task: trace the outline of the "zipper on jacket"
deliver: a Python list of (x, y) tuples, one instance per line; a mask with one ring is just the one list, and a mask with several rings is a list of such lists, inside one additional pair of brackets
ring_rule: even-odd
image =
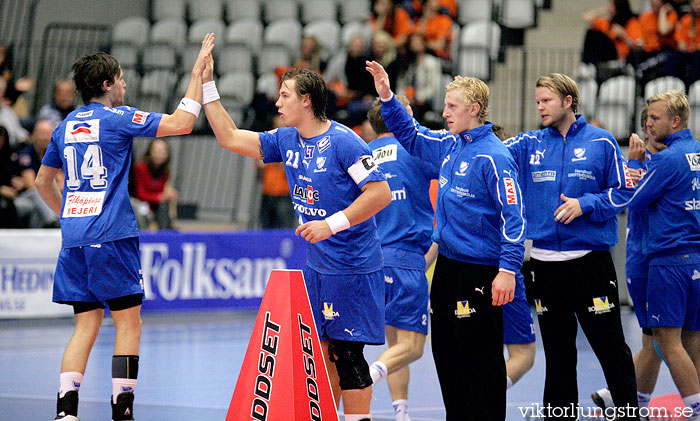
[[(564, 170), (565, 164), (564, 160), (566, 155), (565, 152), (566, 151), (567, 139), (565, 135), (563, 137), (563, 143), (561, 164), (560, 171), (560, 179), (559, 183), (560, 189), (560, 195), (563, 194), (563, 190)], [(555, 231), (557, 239), (558, 248), (557, 251), (561, 251), (562, 247), (561, 246), (561, 237), (559, 229), (560, 229), (560, 222), (555, 220)]]

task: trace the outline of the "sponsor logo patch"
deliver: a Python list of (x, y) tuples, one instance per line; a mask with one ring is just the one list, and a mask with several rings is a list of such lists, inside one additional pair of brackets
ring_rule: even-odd
[(593, 298), (593, 306), (588, 308), (588, 312), (593, 312), (596, 314), (607, 313), (611, 311), (615, 307), (614, 303), (610, 302), (608, 296), (599, 297)]
[(542, 307), (541, 300), (539, 299), (535, 299), (536, 311), (538, 315), (542, 315), (543, 313), (548, 311), (547, 307), (543, 306)]
[(132, 122), (137, 124), (144, 125), (148, 116), (151, 113), (142, 111), (136, 111), (133, 116), (132, 121)]
[(81, 112), (76, 114), (75, 117), (78, 118), (84, 118), (91, 117), (93, 114), (93, 110), (88, 110), (90, 111)]
[(333, 303), (329, 303), (325, 302), (323, 304), (323, 309), (322, 313), (325, 319), (328, 320), (332, 320), (336, 317), (339, 317), (339, 313), (334, 311), (333, 308)]
[(700, 171), (700, 153), (687, 153), (686, 156), (691, 171)]
[(305, 159), (310, 159), (313, 157), (315, 148), (315, 145), (307, 145), (305, 149)]
[(309, 204), (313, 204), (318, 201), (320, 197), (318, 191), (313, 189), (312, 185), (308, 185), (306, 188), (296, 185), (295, 185), (293, 190), (293, 194), (295, 198), (302, 200)]
[(326, 151), (331, 145), (331, 140), (330, 136), (325, 136), (325, 137), (318, 141), (317, 144), (319, 152), (320, 153), (322, 153)]
[(385, 162), (393, 161), (397, 161), (397, 149), (398, 149), (397, 145), (387, 145), (374, 150), (373, 151), (373, 158), (375, 162), (379, 165)]
[(82, 217), (95, 216), (100, 214), (102, 209), (105, 194), (104, 190), (103, 192), (82, 192), (68, 193), (66, 197), (62, 217), (66, 218), (71, 217)]
[(572, 158), (571, 162), (581, 161), (586, 160), (585, 154), (586, 150), (585, 148), (574, 148), (574, 154), (575, 158)]
[(76, 143), (82, 143), (99, 142), (99, 129), (100, 119), (91, 119), (93, 120), (79, 121), (70, 121), (66, 123), (65, 140), (65, 144)]
[(505, 191), (506, 195), (507, 204), (513, 205), (518, 203), (514, 180), (511, 178), (504, 178)]
[(624, 171), (625, 186), (628, 188), (632, 188), (636, 185), (635, 184), (631, 177), (629, 169), (626, 163), (622, 161), (623, 173)]
[(464, 176), (469, 166), (469, 163), (465, 161), (462, 161), (460, 164), (459, 171), (455, 172), (455, 175), (460, 176)]
[(554, 181), (556, 180), (556, 171), (539, 171), (535, 172), (531, 172), (532, 179), (535, 183), (539, 182)]
[(458, 301), (456, 304), (457, 307), (455, 311), (455, 316), (456, 314), (457, 318), (461, 318), (470, 317), (470, 315), (476, 312), (476, 309), (472, 308), (469, 307), (469, 305), (468, 301)]

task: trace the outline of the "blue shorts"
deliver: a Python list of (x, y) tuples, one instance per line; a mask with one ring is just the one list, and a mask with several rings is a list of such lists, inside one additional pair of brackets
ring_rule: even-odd
[(304, 277), (311, 305), (320, 339), (325, 341), (332, 339), (361, 342), (367, 344), (384, 345), (385, 331), (384, 323), (385, 317), (385, 284), (382, 270), (366, 274), (355, 274), (335, 275), (321, 274), (307, 267), (304, 271)]
[(429, 295), (427, 279), (424, 271), (420, 270), (407, 269), (384, 266), (384, 273), (386, 296), (386, 324), (399, 329), (418, 332), (427, 335), (428, 325), (428, 317)]
[(524, 279), (522, 274), (516, 273), (516, 287), (514, 297), (512, 301), (503, 306), (503, 314), (504, 344), (523, 344), (535, 342), (534, 322), (532, 317), (530, 305), (527, 301), (525, 292)]
[(82, 302), (98, 302), (103, 304), (107, 300), (137, 294), (143, 294), (138, 236), (109, 242), (87, 246), (64, 248), (60, 251), (54, 276), (53, 301), (59, 303)]
[(651, 264), (649, 270), (649, 279), (647, 297), (648, 306), (647, 315), (647, 320), (649, 327), (680, 327), (686, 330), (700, 331), (700, 263), (695, 258), (687, 263), (683, 261), (689, 257), (697, 257), (697, 255), (683, 255), (672, 258), (664, 258), (663, 264)]
[(634, 306), (634, 310), (639, 324), (642, 329), (646, 329), (650, 327), (647, 320), (647, 292), (648, 278), (644, 277), (636, 277), (632, 278), (627, 278), (627, 284), (628, 290)]

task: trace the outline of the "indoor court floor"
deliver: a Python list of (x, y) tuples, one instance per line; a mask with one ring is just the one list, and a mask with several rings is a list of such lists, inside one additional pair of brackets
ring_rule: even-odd
[[(255, 312), (206, 312), (190, 313), (144, 314), (139, 374), (134, 411), (135, 419), (144, 421), (179, 420), (195, 421), (224, 420), (235, 386), (256, 316)], [(72, 332), (73, 322), (69, 319), (0, 320), (0, 421), (27, 421), (52, 420), (54, 416), (59, 369), (63, 350)], [(89, 360), (80, 395), (79, 417), (84, 421), (110, 420), (111, 412), (108, 402), (111, 391), (111, 359), (115, 337), (111, 319), (106, 317)], [(445, 414), (428, 341), (423, 358), (411, 365), (411, 382), (409, 390), (409, 413), (414, 421), (444, 420)], [(538, 342), (536, 361), (532, 370), (508, 392), (507, 420), (536, 419), (521, 414), (541, 401), (545, 368), (542, 347)], [(602, 372), (583, 334), (579, 329), (578, 342), (579, 355), (578, 372), (580, 404), (584, 407), (594, 407), (589, 394), (605, 385)], [(371, 411), (375, 420), (394, 420), (391, 400), (385, 381), (375, 387)], [(632, 311), (623, 306), (623, 323), (628, 343), (633, 353), (640, 349), (641, 333)], [(663, 366), (654, 396), (676, 393), (667, 368)], [(385, 346), (370, 346), (365, 349), (370, 363), (384, 350)]]

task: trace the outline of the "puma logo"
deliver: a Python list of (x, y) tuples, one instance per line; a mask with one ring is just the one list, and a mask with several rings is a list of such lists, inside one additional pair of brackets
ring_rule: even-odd
[(616, 282), (615, 280), (611, 280), (610, 283), (612, 285), (615, 287), (617, 287)]
[(483, 296), (484, 294), (483, 290), (484, 288), (485, 287), (480, 288), (476, 288), (475, 286), (475, 291), (477, 291), (481, 293)]
[(662, 315), (658, 314), (660, 315), (652, 315), (650, 316), (658, 322), (660, 321), (660, 316)]
[(350, 329), (345, 328), (344, 331), (350, 334), (350, 336), (354, 336), (353, 333), (355, 329), (350, 330)]

